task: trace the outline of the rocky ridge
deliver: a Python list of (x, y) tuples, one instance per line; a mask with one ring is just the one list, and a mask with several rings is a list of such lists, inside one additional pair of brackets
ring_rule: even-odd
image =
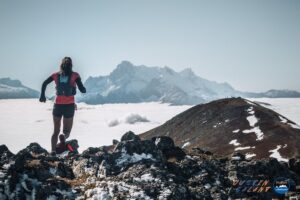
[(157, 136), (166, 136), (170, 137), (174, 140), (175, 144), (183, 148), (190, 150), (197, 147), (207, 150), (219, 155), (226, 156), (236, 152), (244, 153), (248, 157), (252, 157), (256, 159), (267, 158), (271, 156), (286, 162), (291, 158), (300, 155), (300, 126), (295, 123), (284, 116), (272, 110), (265, 107), (259, 103), (240, 98), (227, 98), (210, 102), (206, 104), (199, 104), (175, 116), (163, 124), (140, 135), (144, 139), (150, 139)]
[(254, 199), (271, 199), (278, 196), (272, 191), (264, 192), (238, 192), (233, 186), (233, 180), (257, 179), (261, 180), (266, 179), (272, 181), (277, 177), (285, 177), (291, 180), (289, 196), (299, 197), (296, 186), (300, 184), (300, 157), (291, 159), (288, 163), (280, 162), (273, 158), (258, 160), (246, 159), (242, 153), (235, 153), (229, 157), (218, 158), (210, 152), (197, 148), (187, 151), (175, 146), (172, 139), (164, 136), (154, 137), (149, 140), (141, 140), (140, 137), (131, 132), (126, 132), (119, 142), (115, 140), (113, 146), (93, 147), (89, 148), (80, 154), (74, 154), (66, 152), (56, 157), (49, 156), (48, 152), (37, 144), (33, 143), (15, 155), (11, 153), (5, 145), (0, 145), (0, 199), (36, 199), (40, 200), (67, 199), (99, 199), (103, 200), (120, 199), (221, 199), (249, 198)]

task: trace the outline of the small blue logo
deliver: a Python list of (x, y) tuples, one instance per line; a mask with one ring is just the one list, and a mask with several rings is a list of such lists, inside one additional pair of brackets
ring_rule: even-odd
[(278, 179), (277, 177), (273, 183), (273, 190), (278, 194), (283, 195), (289, 191), (290, 186), (289, 179), (282, 177), (278, 177)]

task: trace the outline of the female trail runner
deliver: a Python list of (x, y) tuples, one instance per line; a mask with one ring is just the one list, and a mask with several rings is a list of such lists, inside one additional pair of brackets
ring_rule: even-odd
[(63, 134), (64, 140), (69, 137), (72, 127), (73, 123), (73, 119), (76, 107), (74, 95), (76, 94), (76, 84), (81, 93), (86, 93), (86, 90), (82, 83), (80, 76), (77, 72), (73, 72), (72, 67), (72, 61), (70, 57), (66, 57), (62, 59), (60, 67), (60, 71), (54, 73), (43, 82), (39, 102), (46, 102), (45, 91), (48, 84), (54, 81), (56, 86), (56, 97), (54, 103), (53, 110), (52, 114), (53, 114), (54, 129), (53, 134), (51, 138), (51, 155), (56, 155), (56, 147), (60, 130), (62, 116), (63, 118)]

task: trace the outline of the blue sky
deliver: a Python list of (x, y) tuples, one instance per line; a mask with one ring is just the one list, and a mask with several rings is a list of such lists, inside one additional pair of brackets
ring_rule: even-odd
[(84, 80), (90, 76), (107, 75), (123, 60), (127, 60), (137, 65), (160, 66), (168, 66), (178, 71), (188, 67), (192, 68), (196, 74), (204, 78), (220, 82), (229, 82), (234, 88), (244, 91), (264, 91), (270, 89), (292, 89), (300, 91), (300, 1), (292, 0), (281, 1), (257, 0), (216, 1), (186, 0), (179, 1), (173, 0), (156, 1), (136, 0), (103, 1), (59, 0), (50, 1), (32, 0), (8, 1), (2, 0), (0, 4), (0, 77), (10, 77), (21, 80), (25, 84), (35, 89), (39, 89), (43, 80), (58, 69), (59, 63), (64, 56), (72, 57), (74, 64), (74, 70), (79, 72)]

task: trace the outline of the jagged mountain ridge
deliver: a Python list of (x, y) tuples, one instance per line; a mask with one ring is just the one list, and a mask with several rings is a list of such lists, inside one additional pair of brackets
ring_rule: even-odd
[(213, 101), (209, 103), (195, 106), (179, 114), (160, 126), (141, 134), (141, 137), (146, 139), (156, 136), (168, 136), (174, 139), (176, 145), (189, 149), (196, 147), (200, 147), (208, 150), (220, 155), (228, 155), (234, 152), (242, 152), (258, 159), (263, 158), (267, 158), (278, 153), (283, 161), (291, 157), (300, 155), (300, 126), (283, 116), (273, 111), (258, 104), (242, 98), (229, 98)]
[(217, 99), (231, 97), (268, 97), (272, 98), (281, 97), (300, 97), (300, 93), (295, 91), (287, 90), (271, 90), (262, 93), (244, 92), (236, 90), (230, 85), (227, 83), (220, 83), (202, 78), (198, 76), (189, 68), (185, 69), (180, 72), (177, 72), (168, 67), (148, 67), (144, 65), (136, 66), (127, 61), (123, 61), (107, 76), (90, 77), (84, 82), (88, 92), (85, 96), (79, 96), (79, 100), (91, 104), (114, 103), (131, 103), (156, 101), (178, 105), (186, 104), (193, 105), (208, 102)]
[(39, 96), (39, 92), (23, 85), (20, 80), (13, 80), (9, 78), (0, 78), (0, 99), (8, 99), (27, 98), (36, 98)]
[(219, 98), (226, 96), (232, 96), (236, 94), (236, 92), (228, 83), (219, 83), (207, 80), (195, 75), (191, 69), (186, 69), (180, 72), (176, 72), (168, 67), (157, 67), (135, 66), (127, 61), (123, 61), (108, 76), (90, 77), (85, 82), (88, 92), (80, 101), (82, 101), (93, 104), (100, 103), (126, 103), (130, 102), (134, 103), (138, 102), (159, 101), (174, 104), (196, 104), (208, 101), (209, 100)]

